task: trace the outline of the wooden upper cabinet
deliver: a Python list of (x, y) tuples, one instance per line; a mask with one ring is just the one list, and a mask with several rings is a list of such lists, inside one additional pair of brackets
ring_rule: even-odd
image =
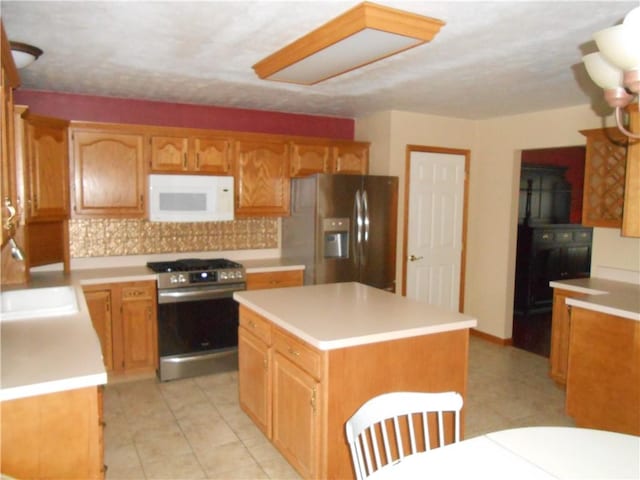
[(333, 174), (346, 174), (363, 175), (368, 173), (369, 149), (369, 143), (363, 142), (320, 140), (316, 141), (296, 140), (291, 143), (291, 160), (290, 177), (302, 177), (318, 173)]
[(110, 130), (71, 127), (71, 134), (73, 163), (74, 197), (73, 216), (118, 217), (143, 218), (145, 214), (145, 175), (143, 149), (144, 135), (140, 133)]
[(627, 153), (627, 139), (615, 128), (582, 130), (581, 133), (587, 137), (583, 197), (582, 224), (586, 226), (620, 228), (622, 224), (625, 184), (625, 177)]
[(60, 220), (69, 218), (69, 194), (68, 129), (68, 121), (64, 120), (34, 115), (27, 113), (24, 118), (24, 144), (25, 189), (27, 222)]
[(231, 175), (231, 169), (232, 139), (224, 136), (210, 136), (204, 135), (195, 137), (181, 136), (165, 136), (151, 135), (150, 140), (150, 151), (151, 159), (150, 164), (152, 173), (199, 173), (215, 175)]
[(332, 165), (332, 147), (328, 144), (318, 144), (291, 142), (291, 154), (290, 177), (301, 177), (319, 173), (331, 173)]
[(278, 140), (238, 140), (235, 144), (235, 186), (236, 204), (235, 213), (239, 216), (280, 216), (289, 214), (290, 200), (290, 190), (288, 146), (286, 142)]
[(369, 155), (369, 143), (363, 142), (345, 142), (333, 146), (333, 165), (332, 172), (338, 174), (361, 174), (363, 175), (368, 173)]
[[(627, 155), (626, 177), (622, 231), (622, 236), (640, 237), (640, 140), (635, 140), (629, 143)], [(628, 110), (630, 118), (630, 129), (635, 133), (640, 133), (640, 113), (637, 103), (628, 106)]]
[(0, 18), (0, 55), (1, 59), (0, 78), (0, 214), (0, 243), (3, 247), (7, 240), (14, 236), (17, 223), (17, 205), (16, 180), (14, 146), (13, 90), (19, 86), (20, 79), (12, 57), (11, 50)]

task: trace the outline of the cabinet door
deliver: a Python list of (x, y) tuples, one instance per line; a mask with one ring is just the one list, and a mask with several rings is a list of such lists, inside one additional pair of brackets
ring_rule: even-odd
[(193, 149), (195, 160), (194, 170), (198, 172), (221, 175), (228, 175), (232, 174), (231, 166), (232, 142), (231, 138), (219, 137), (202, 137), (192, 139), (193, 143)]
[(573, 245), (564, 248), (564, 270), (566, 278), (581, 278), (590, 276), (591, 253), (591, 247), (587, 245)]
[(269, 349), (267, 345), (241, 327), (239, 331), (238, 346), (239, 369), (238, 373), (239, 385), (239, 399), (241, 407), (245, 410), (267, 437), (271, 437), (271, 396), (269, 372)]
[(550, 377), (558, 383), (564, 385), (566, 381), (568, 359), (569, 339), (570, 317), (569, 308), (566, 304), (566, 299), (571, 295), (563, 291), (554, 291), (552, 314), (551, 343), (550, 350)]
[[(622, 228), (622, 236), (640, 237), (640, 141), (635, 141), (629, 143), (627, 155), (624, 206)], [(637, 103), (630, 105), (627, 109), (630, 120), (630, 130), (636, 134), (640, 133), (640, 114)]]
[(66, 219), (69, 215), (69, 184), (67, 130), (68, 122), (57, 119), (28, 115), (25, 121), (26, 163), (27, 189), (27, 203), (28, 221), (44, 221)]
[[(16, 178), (14, 148), (14, 112), (13, 89), (18, 87), (20, 81), (12, 56), (4, 53), (1, 57), (0, 80), (0, 214), (0, 230), (1, 246), (5, 245), (6, 241), (15, 234), (15, 227), (18, 221), (7, 223), (7, 219), (13, 216), (16, 220), (14, 214), (18, 204), (16, 196)], [(0, 48), (2, 52), (10, 52), (10, 46), (3, 27), (0, 20), (0, 36), (1, 44)]]
[(291, 160), (290, 177), (302, 177), (318, 173), (331, 173), (331, 158), (332, 148), (328, 145), (316, 144), (309, 144), (291, 143)]
[(95, 291), (84, 289), (84, 295), (89, 311), (92, 323), (100, 341), (101, 345), (104, 363), (107, 371), (113, 370), (113, 346), (111, 306), (112, 302), (111, 290), (108, 289)]
[(73, 130), (72, 135), (72, 144), (74, 176), (74, 216), (120, 217), (141, 218), (145, 215), (144, 194), (145, 184), (143, 154), (143, 134), (93, 130)]
[(337, 174), (368, 174), (369, 149), (369, 145), (365, 143), (353, 143), (341, 145), (334, 147), (334, 159), (333, 172)]
[(190, 168), (188, 150), (188, 139), (185, 137), (161, 136), (152, 136), (150, 140), (151, 172), (173, 172), (182, 173), (186, 171)]
[(235, 169), (236, 215), (280, 216), (289, 214), (290, 185), (289, 174), (288, 146), (285, 142), (276, 140), (272, 141), (243, 141), (236, 141)]
[(152, 281), (121, 286), (122, 335), (123, 339), (123, 365), (125, 370), (144, 368), (157, 368), (157, 329), (155, 285)]
[(273, 355), (273, 410), (272, 441), (289, 462), (293, 465), (303, 478), (317, 478), (319, 463), (320, 431), (321, 427), (320, 384), (314, 379), (293, 363), (276, 351)]

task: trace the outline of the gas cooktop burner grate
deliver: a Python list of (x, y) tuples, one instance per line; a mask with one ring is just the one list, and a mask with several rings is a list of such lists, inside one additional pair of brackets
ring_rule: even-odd
[(147, 267), (157, 273), (170, 272), (187, 272), (213, 270), (219, 269), (242, 268), (242, 265), (226, 259), (182, 259), (182, 260), (162, 262), (148, 262)]

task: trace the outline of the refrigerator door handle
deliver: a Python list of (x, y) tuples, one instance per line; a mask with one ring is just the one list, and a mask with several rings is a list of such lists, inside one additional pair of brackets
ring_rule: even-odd
[(368, 198), (367, 191), (363, 190), (362, 194), (363, 220), (363, 237), (362, 235), (361, 263), (364, 264), (367, 258), (368, 252), (369, 231), (370, 227), (370, 221), (368, 205)]
[(354, 238), (355, 236), (354, 245), (354, 263), (359, 264), (360, 262), (362, 239), (363, 218), (362, 215), (362, 203), (360, 190), (357, 190), (355, 194), (354, 203)]

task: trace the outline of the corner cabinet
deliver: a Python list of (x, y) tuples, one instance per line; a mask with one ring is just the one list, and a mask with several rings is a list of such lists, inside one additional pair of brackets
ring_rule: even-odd
[(289, 145), (282, 140), (255, 139), (238, 139), (235, 143), (235, 165), (234, 169), (236, 202), (235, 209), (236, 216), (278, 216), (289, 215), (290, 203), (289, 152)]
[[(625, 185), (624, 208), (622, 226), (622, 236), (640, 237), (640, 140), (635, 140), (630, 142), (627, 152), (626, 181)], [(635, 133), (640, 134), (640, 114), (639, 105), (636, 103), (629, 106), (628, 109), (630, 120), (630, 129)]]
[(232, 152), (233, 141), (230, 137), (214, 135), (184, 136), (166, 136), (152, 135), (149, 140), (150, 146), (150, 173), (161, 173), (227, 175), (232, 175)]
[(124, 373), (148, 371), (156, 371), (158, 362), (157, 343), (157, 326), (156, 283), (151, 281), (134, 282), (83, 286), (83, 289), (93, 325), (100, 340), (105, 367), (109, 373)]
[(71, 139), (73, 190), (73, 217), (110, 217), (141, 218), (145, 217), (145, 191), (146, 187), (144, 161), (144, 134), (116, 129), (84, 127), (72, 124), (70, 131)]

